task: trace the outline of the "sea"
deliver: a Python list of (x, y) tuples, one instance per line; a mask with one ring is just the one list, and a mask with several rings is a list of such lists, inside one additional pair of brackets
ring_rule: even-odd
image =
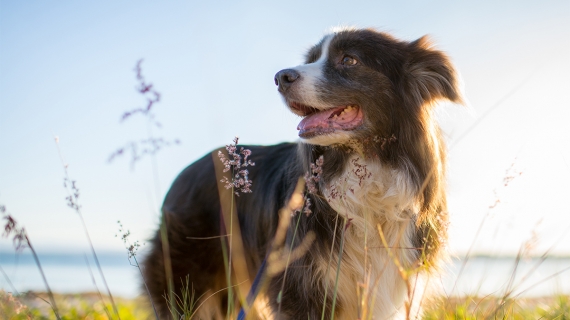
[[(431, 280), (438, 284), (439, 289), (445, 296), (490, 295), (502, 296), (507, 294), (511, 297), (541, 297), (563, 294), (570, 295), (570, 257), (531, 257), (527, 258), (507, 257), (475, 256), (468, 258), (451, 258), (444, 267), (441, 275), (433, 276)], [(40, 254), (39, 259), (48, 284), (52, 291), (60, 293), (76, 293), (100, 291), (106, 293), (102, 272), (112, 295), (127, 298), (133, 298), (142, 293), (143, 284), (140, 272), (134, 260), (128, 258), (127, 253), (103, 252), (97, 254), (100, 270), (91, 253), (62, 253)], [(38, 267), (32, 255), (25, 251), (21, 253), (0, 252), (0, 289), (7, 292), (44, 291), (46, 287)]]

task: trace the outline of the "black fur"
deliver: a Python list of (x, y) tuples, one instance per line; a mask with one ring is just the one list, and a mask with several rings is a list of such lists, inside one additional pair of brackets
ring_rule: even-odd
[[(253, 279), (268, 250), (277, 228), (279, 211), (287, 202), (299, 178), (310, 170), (310, 164), (323, 154), (325, 160), (320, 185), (324, 186), (342, 173), (350, 155), (359, 152), (365, 157), (404, 171), (410, 176), (424, 208), (412, 218), (416, 228), (415, 241), (426, 261), (436, 260), (442, 240), (446, 235), (442, 225), (447, 219), (445, 196), (442, 182), (445, 172), (436, 168), (445, 168), (445, 148), (438, 131), (435, 136), (429, 131), (431, 104), (435, 99), (461, 100), (453, 68), (444, 53), (431, 49), (425, 37), (413, 42), (399, 41), (386, 34), (370, 30), (350, 30), (336, 33), (330, 44), (327, 60), (322, 70), (325, 81), (318, 84), (318, 98), (334, 106), (357, 104), (364, 112), (364, 123), (352, 132), (354, 138), (360, 145), (360, 151), (349, 145), (322, 146), (291, 143), (268, 146), (243, 146), (252, 150), (251, 159), (257, 164), (249, 169), (249, 177), (253, 182), (252, 193), (236, 196), (236, 206), (251, 279)], [(217, 294), (225, 298), (227, 294), (220, 236), (224, 234), (214, 162), (218, 160), (216, 154), (209, 154), (186, 168), (174, 182), (164, 201), (162, 210), (169, 242), (175, 292), (180, 296), (181, 280), (189, 276), (197, 298), (206, 292), (222, 291)], [(325, 299), (322, 287), (315, 285), (314, 261), (328, 256), (332, 245), (338, 253), (342, 231), (342, 221), (320, 193), (310, 196), (313, 214), (301, 215), (295, 243), (291, 244), (292, 226), (286, 244), (294, 248), (311, 230), (317, 237), (308, 252), (289, 266), (284, 285), (282, 273), (271, 279), (266, 292), (274, 316), (279, 319), (320, 319), (325, 304), (325, 320), (331, 317), (332, 294)], [(162, 318), (169, 318), (169, 313), (166, 301), (167, 288), (160, 231), (151, 242), (151, 252), (144, 258), (143, 267), (145, 279)], [(308, 52), (305, 63), (311, 63), (319, 59), (323, 51), (322, 41)], [(286, 103), (302, 100), (292, 83), (291, 90), (283, 93)], [(359, 64), (349, 67), (338, 64), (344, 56), (354, 57)], [(336, 311), (343, 311), (342, 301), (338, 301)], [(277, 299), (283, 286), (281, 305)], [(222, 315), (227, 302), (222, 299)]]

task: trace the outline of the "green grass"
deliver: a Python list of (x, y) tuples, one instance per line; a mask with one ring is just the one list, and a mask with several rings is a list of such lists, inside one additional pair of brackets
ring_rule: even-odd
[[(97, 320), (110, 319), (109, 315), (112, 315), (111, 319), (117, 319), (114, 313), (108, 297), (105, 297), (105, 303), (101, 302), (97, 293), (84, 293), (80, 294), (55, 294), (55, 298), (61, 318), (67, 320), (84, 319)], [(0, 290), (0, 319), (20, 320), (27, 319), (57, 319), (47, 301), (47, 294), (28, 292), (15, 297), (10, 294)], [(115, 298), (115, 303), (121, 320), (131, 320), (154, 319), (154, 314), (146, 299), (142, 298), (130, 299)]]
[(519, 298), (515, 300), (508, 300), (504, 301), (500, 298), (496, 297), (475, 297), (449, 298), (441, 298), (433, 300), (425, 304), (424, 320), (450, 320), (463, 319), (467, 320), (476, 319), (510, 319), (514, 320), (557, 319), (557, 320), (570, 319), (570, 296), (557, 296), (555, 297), (531, 298)]
[[(531, 298), (521, 298), (502, 302), (500, 298), (490, 297), (437, 298), (424, 303), (424, 320), (493, 319), (517, 320), (538, 319), (550, 319), (563, 320), (570, 319), (570, 296), (560, 296), (553, 297)], [(47, 298), (46, 293), (27, 293), (14, 297), (4, 291), (0, 291), (0, 319), (56, 319), (48, 304), (42, 300)], [(97, 294), (89, 293), (82, 294), (56, 294), (55, 296), (62, 319), (72, 320), (77, 319), (109, 319), (108, 314), (112, 314), (110, 303), (103, 304), (99, 299)], [(154, 315), (150, 306), (145, 298), (127, 299), (119, 298), (115, 300), (121, 320), (154, 319)]]

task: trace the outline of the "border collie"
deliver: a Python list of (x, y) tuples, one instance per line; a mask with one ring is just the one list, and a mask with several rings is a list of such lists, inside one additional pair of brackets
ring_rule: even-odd
[[(240, 256), (246, 268), (246, 280), (231, 272), (232, 285), (251, 284), (269, 260), (280, 219), (301, 177), (313, 184), (304, 192), (305, 210), (295, 214), (287, 228), (280, 254), (293, 256), (284, 268), (266, 273), (253, 307), (248, 309), (247, 319), (306, 319), (398, 319), (417, 316), (424, 287), (419, 285), (437, 266), (442, 257), (448, 217), (445, 188), (446, 148), (434, 116), (434, 105), (441, 100), (462, 103), (456, 72), (448, 57), (442, 52), (433, 48), (427, 36), (408, 43), (372, 29), (342, 29), (327, 35), (307, 52), (304, 64), (277, 72), (274, 80), (288, 108), (302, 118), (297, 128), (301, 142), (264, 146), (236, 146), (250, 150), (255, 166), (248, 167), (246, 181), (252, 180), (251, 192), (234, 197), (233, 208), (241, 236)], [(163, 203), (162, 233), (158, 231), (143, 262), (144, 277), (161, 318), (169, 318), (167, 270), (171, 270), (173, 292), (180, 297), (187, 280), (195, 298), (195, 319), (224, 319), (229, 302), (238, 308), (245, 306), (228, 289), (224, 257), (230, 244), (219, 191), (220, 177), (216, 170), (219, 160), (214, 152), (188, 166), (175, 180)]]

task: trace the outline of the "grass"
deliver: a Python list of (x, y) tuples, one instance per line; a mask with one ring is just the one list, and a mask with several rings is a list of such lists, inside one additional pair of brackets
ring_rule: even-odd
[[(57, 304), (60, 318), (65, 320), (80, 319), (91, 319), (95, 320), (112, 319), (135, 320), (144, 319), (154, 319), (154, 314), (148, 303), (146, 298), (129, 299), (115, 298), (114, 300), (117, 310), (117, 314), (109, 314), (108, 310), (114, 307), (109, 303), (104, 303), (100, 301), (99, 293), (66, 294), (53, 294)], [(48, 297), (48, 293), (28, 292), (15, 296), (0, 290), (0, 319), (12, 319), (16, 320), (25, 319), (56, 319), (49, 305), (45, 301)], [(109, 297), (105, 297), (105, 301), (109, 301)]]
[[(437, 298), (426, 301), (423, 319), (427, 320), (486, 319), (524, 320), (529, 319), (554, 319), (559, 320), (570, 319), (570, 296), (560, 296), (533, 298), (520, 298), (508, 301), (501, 306), (501, 297), (482, 297), (472, 296), (457, 298)], [(47, 293), (27, 292), (15, 297), (8, 293), (0, 290), (0, 319), (56, 319), (47, 304), (41, 300), (47, 298)], [(108, 319), (105, 307), (111, 309), (111, 305), (104, 306), (101, 302), (97, 293), (84, 293), (80, 294), (55, 294), (55, 298), (58, 305), (61, 318), (69, 320), (80, 319)], [(116, 298), (115, 302), (121, 319), (154, 319), (154, 314), (146, 298), (141, 298), (131, 299)]]
[(570, 319), (570, 296), (564, 296), (533, 298), (521, 298), (504, 301), (502, 297), (491, 296), (487, 297), (468, 297), (457, 298), (440, 298), (431, 300), (425, 304), (426, 308), (423, 319), (427, 320), (476, 319), (515, 319), (519, 320), (528, 319)]

